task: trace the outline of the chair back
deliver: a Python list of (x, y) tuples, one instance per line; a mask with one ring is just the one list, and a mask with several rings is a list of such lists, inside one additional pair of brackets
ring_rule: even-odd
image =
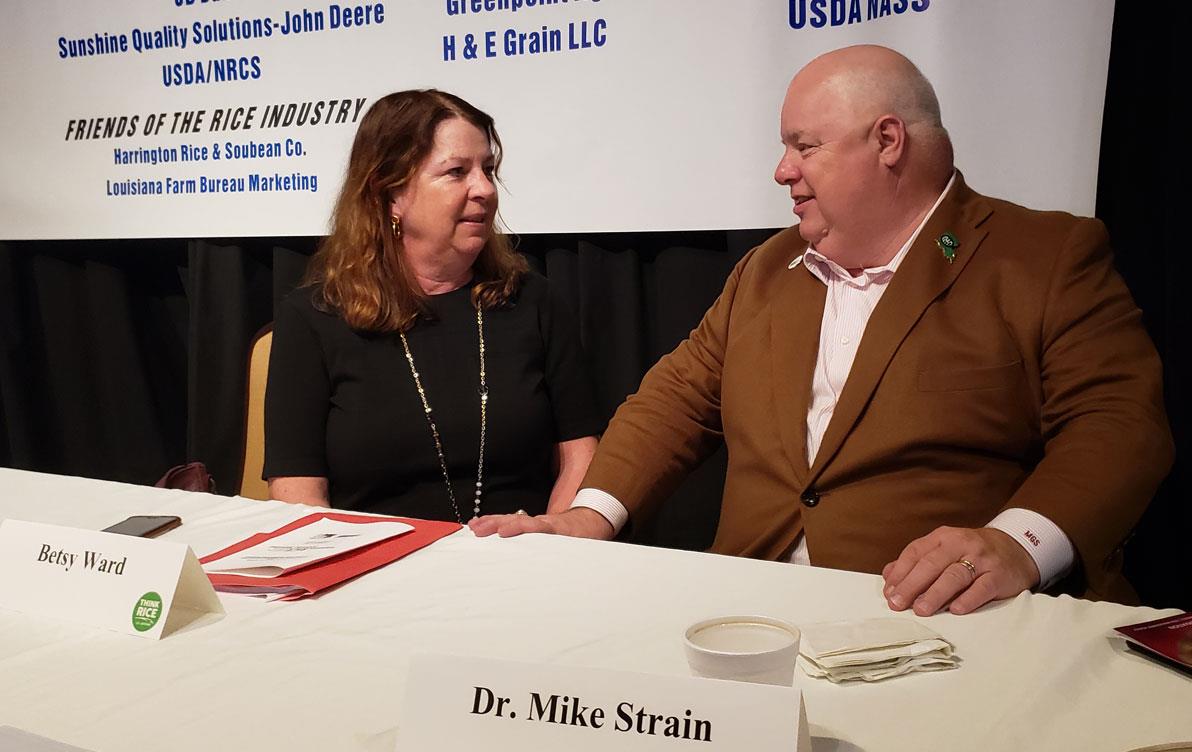
[(239, 493), (241, 497), (262, 500), (269, 499), (268, 483), (262, 479), (264, 455), (264, 405), (273, 330), (271, 323), (256, 334), (252, 342), (248, 364), (246, 387), (245, 440)]

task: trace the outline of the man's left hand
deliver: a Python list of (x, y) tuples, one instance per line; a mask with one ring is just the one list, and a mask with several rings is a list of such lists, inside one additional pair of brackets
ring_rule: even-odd
[(966, 614), (991, 601), (1013, 597), (1039, 583), (1040, 575), (1035, 562), (1022, 546), (1004, 532), (993, 528), (974, 529), (942, 527), (908, 544), (897, 559), (884, 567), (882, 575), (886, 582), (883, 592), (892, 610), (901, 611), (909, 607), (919, 616), (931, 615), (946, 607), (952, 614)]

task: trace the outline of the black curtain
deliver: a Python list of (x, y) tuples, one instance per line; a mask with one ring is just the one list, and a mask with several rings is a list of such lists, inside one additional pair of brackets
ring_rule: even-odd
[(1187, 181), (1192, 162), (1182, 138), (1183, 122), (1177, 111), (1187, 103), (1192, 64), (1187, 54), (1179, 52), (1192, 30), (1192, 10), (1187, 3), (1148, 4), (1119, 1), (1116, 5), (1102, 137), (1096, 214), (1107, 224), (1115, 247), (1117, 265), (1144, 314), (1145, 322), (1163, 360), (1166, 406), (1177, 449), (1176, 464), (1147, 511), (1127, 549), (1126, 572), (1146, 603), (1192, 609), (1192, 569), (1185, 555), (1192, 535), (1192, 412), (1192, 362), (1189, 357), (1192, 331), (1192, 299), (1187, 250), (1182, 243), (1182, 217), (1189, 199)]
[[(273, 305), (297, 283), (317, 239), (281, 238), (0, 243), (0, 465), (138, 483), (151, 483), (172, 465), (196, 458), (207, 463), (223, 493), (236, 492), (243, 441), (244, 387), (248, 345), (255, 333), (272, 319)], [(1110, 228), (1120, 269), (1140, 305), (1164, 363), (1168, 410), (1179, 453), (1177, 464), (1139, 526), (1127, 552), (1127, 572), (1147, 604), (1192, 608), (1192, 578), (1181, 551), (1192, 534), (1192, 466), (1183, 455), (1192, 431), (1187, 344), (1192, 304), (1182, 290), (1185, 252), (1176, 236), (1176, 215), (1184, 210), (1188, 159), (1176, 132), (1177, 113), (1192, 65), (1176, 52), (1189, 28), (1186, 7), (1158, 23), (1149, 4), (1119, 3), (1116, 10), (1103, 129), (1097, 212)], [(647, 368), (686, 335), (718, 293), (732, 265), (774, 230), (525, 236), (519, 246), (537, 268), (569, 292), (580, 314), (581, 336), (595, 366), (599, 403), (608, 416), (637, 384)], [(652, 523), (634, 530), (635, 541), (690, 549), (707, 547), (715, 529), (724, 471), (723, 449), (687, 480)], [(1030, 127), (1008, 119), (1006, 127)]]
[(186, 241), (138, 241), (0, 243), (0, 411), (4, 430), (0, 434), (0, 462), (11, 467), (136, 482), (149, 482), (184, 455), (187, 417), (184, 407), (187, 381), (187, 298), (183, 284), (186, 265)]

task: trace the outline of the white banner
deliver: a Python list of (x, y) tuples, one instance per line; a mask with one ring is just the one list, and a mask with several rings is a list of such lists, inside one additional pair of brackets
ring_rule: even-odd
[(787, 192), (771, 180), (779, 154), (778, 111), (788, 80), (801, 65), (822, 52), (853, 43), (881, 43), (907, 53), (935, 84), (966, 180), (977, 189), (1035, 207), (1092, 213), (1114, 0), (586, 0), (397, 0), (359, 4), (201, 0), (21, 0), (7, 3), (0, 27), (3, 161), (0, 165), (0, 239), (317, 235), (325, 233), (357, 122), (375, 98), (403, 88), (434, 87), (457, 93), (494, 116), (506, 147), (502, 214), (515, 233), (577, 232), (778, 227), (793, 223)]

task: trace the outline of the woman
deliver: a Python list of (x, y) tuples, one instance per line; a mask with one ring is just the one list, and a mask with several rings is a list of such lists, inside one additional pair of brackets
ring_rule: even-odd
[(501, 159), (501, 144), (491, 118), (460, 98), (436, 90), (395, 92), (377, 101), (360, 122), (329, 236), (312, 259), (304, 285), (282, 303), (276, 316), (266, 400), (265, 476), (274, 499), (380, 513), (463, 522), (482, 515), (567, 509), (585, 472), (601, 428), (578, 346), (577, 328), (565, 304), (495, 230), (498, 200), (494, 182)]

